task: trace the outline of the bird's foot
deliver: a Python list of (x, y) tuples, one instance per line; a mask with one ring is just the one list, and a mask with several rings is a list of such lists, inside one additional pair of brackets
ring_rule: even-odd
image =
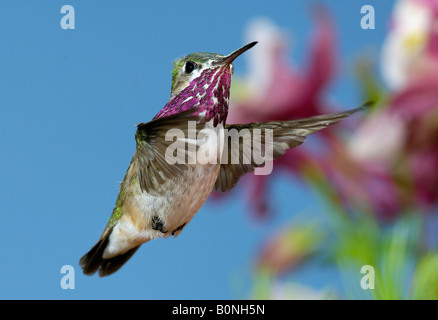
[(159, 231), (163, 233), (167, 233), (168, 231), (169, 230), (164, 230), (164, 226), (162, 221), (156, 214), (152, 219), (152, 229)]

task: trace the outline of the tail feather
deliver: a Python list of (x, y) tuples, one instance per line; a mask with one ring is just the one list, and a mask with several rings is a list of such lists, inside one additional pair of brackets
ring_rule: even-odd
[(98, 271), (99, 277), (107, 276), (115, 272), (123, 266), (136, 251), (140, 246), (135, 247), (129, 250), (123, 254), (107, 259), (103, 259), (102, 257), (106, 247), (108, 244), (112, 229), (105, 231), (102, 236), (97, 243), (93, 246), (91, 250), (80, 259), (79, 263), (83, 270), (84, 274), (88, 275), (92, 275)]

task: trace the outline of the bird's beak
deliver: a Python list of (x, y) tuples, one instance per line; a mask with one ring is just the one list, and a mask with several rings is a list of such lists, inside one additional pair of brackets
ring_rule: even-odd
[(257, 44), (257, 40), (246, 45), (226, 56), (220, 58), (213, 63), (213, 65), (229, 65), (239, 56), (243, 53), (251, 48)]

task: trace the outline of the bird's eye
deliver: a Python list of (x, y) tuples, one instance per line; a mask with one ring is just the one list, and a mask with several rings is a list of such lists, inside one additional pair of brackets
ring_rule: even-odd
[(189, 74), (196, 68), (196, 64), (195, 63), (191, 61), (187, 61), (185, 65), (185, 71), (188, 75)]

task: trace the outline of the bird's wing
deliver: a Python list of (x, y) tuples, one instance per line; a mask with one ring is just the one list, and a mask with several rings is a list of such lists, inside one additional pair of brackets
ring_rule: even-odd
[[(160, 186), (164, 181), (171, 180), (179, 176), (182, 172), (188, 168), (188, 164), (192, 163), (195, 153), (197, 149), (196, 140), (197, 133), (204, 124), (204, 118), (200, 116), (196, 115), (196, 108), (176, 115), (155, 119), (149, 122), (138, 124), (138, 128), (135, 136), (137, 144), (134, 159), (138, 165), (138, 178), (141, 190), (154, 194), (160, 193)], [(190, 137), (195, 137), (191, 141)]]
[[(306, 136), (311, 134), (339, 121), (368, 106), (370, 102), (358, 108), (344, 112), (321, 115), (303, 119), (288, 121), (274, 121), (235, 125), (226, 125), (226, 131), (227, 135), (225, 149), (222, 157), (219, 175), (215, 183), (215, 190), (221, 192), (226, 192), (232, 189), (236, 184), (241, 176), (252, 171), (256, 168), (264, 165), (269, 161), (277, 158), (284, 154), (286, 150), (300, 145), (306, 140)], [(267, 154), (263, 154), (262, 150), (272, 150), (272, 159), (267, 158)], [(244, 136), (250, 137), (251, 144), (245, 145), (244, 141), (249, 141)], [(239, 136), (244, 139), (238, 139), (238, 143), (232, 144)], [(263, 162), (254, 160), (263, 158)], [(269, 130), (272, 134), (267, 134)]]

